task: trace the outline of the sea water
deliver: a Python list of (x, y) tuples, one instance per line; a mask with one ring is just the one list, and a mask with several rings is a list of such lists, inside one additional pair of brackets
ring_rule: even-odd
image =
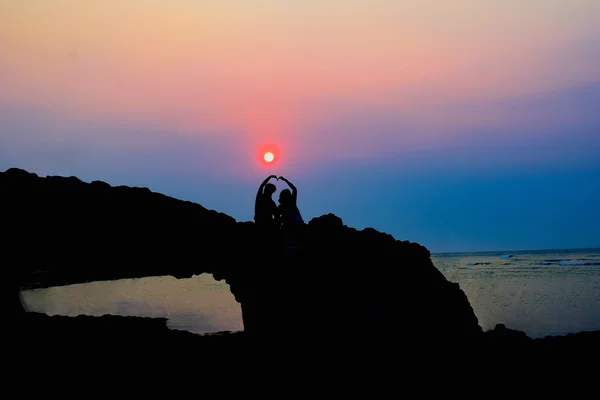
[(536, 251), (441, 254), (431, 255), (434, 264), (448, 280), (458, 283), (466, 295), (478, 319), (480, 326), (485, 330), (493, 329), (495, 325), (501, 323), (512, 329), (520, 330), (535, 338), (551, 335), (561, 335), (588, 330), (600, 330), (600, 249), (586, 250)]
[[(497, 252), (477, 253), (432, 254), (432, 262), (448, 280), (458, 283), (466, 295), (482, 328), (488, 330), (501, 323), (512, 329), (518, 329), (535, 338), (550, 335), (561, 335), (588, 330), (600, 330), (600, 249), (593, 250)], [(170, 277), (154, 277), (82, 284), (27, 291), (23, 292), (23, 300), (29, 311), (42, 312), (51, 315), (101, 315), (105, 314), (168, 318), (168, 326), (173, 329), (187, 330), (196, 333), (243, 330), (241, 310), (225, 282), (214, 280), (211, 275), (205, 274), (181, 280)]]
[(28, 311), (45, 313), (49, 315), (75, 316), (80, 315), (101, 316), (106, 314), (125, 316), (135, 316), (157, 318), (168, 318), (167, 325), (170, 329), (184, 330), (200, 334), (223, 331), (239, 331), (243, 330), (241, 309), (231, 292), (228, 284), (223, 281), (216, 281), (209, 273), (186, 279), (178, 279), (169, 276), (94, 282), (26, 291), (22, 291), (22, 301)]

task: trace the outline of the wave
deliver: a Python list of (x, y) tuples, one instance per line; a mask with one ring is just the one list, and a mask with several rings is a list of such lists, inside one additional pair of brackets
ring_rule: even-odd
[(600, 265), (600, 262), (594, 261), (590, 261), (586, 262), (560, 262), (559, 265), (562, 266), (593, 266)]
[[(600, 265), (600, 261), (596, 259), (592, 258), (578, 258), (572, 259), (547, 259), (543, 260), (538, 264), (545, 265), (550, 265), (571, 266), (595, 265)], [(534, 264), (529, 264), (532, 265)]]

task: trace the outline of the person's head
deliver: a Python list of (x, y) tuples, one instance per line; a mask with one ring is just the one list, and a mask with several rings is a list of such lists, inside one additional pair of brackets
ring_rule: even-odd
[(283, 205), (286, 205), (290, 203), (292, 199), (292, 195), (290, 190), (289, 189), (285, 189), (281, 191), (279, 197), (279, 203)]
[(274, 184), (270, 183), (269, 182), (266, 186), (265, 184), (264, 193), (264, 194), (271, 197), (276, 190), (276, 186)]

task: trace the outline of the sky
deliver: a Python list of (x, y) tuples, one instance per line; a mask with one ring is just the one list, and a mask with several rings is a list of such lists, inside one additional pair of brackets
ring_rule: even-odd
[[(114, 185), (140, 186), (229, 214), (240, 221), (252, 220), (255, 194), (261, 181), (270, 174), (284, 175), (299, 188), (298, 204), (305, 220), (332, 212), (357, 229), (372, 227), (421, 244), (433, 252), (600, 247), (600, 3), (596, 0), (450, 0), (305, 0), (301, 2), (197, 0), (1, 0), (0, 5), (0, 171), (16, 166), (41, 175), (76, 176), (85, 181), (102, 180)], [(274, 150), (277, 160), (270, 166), (260, 161), (261, 151)]]

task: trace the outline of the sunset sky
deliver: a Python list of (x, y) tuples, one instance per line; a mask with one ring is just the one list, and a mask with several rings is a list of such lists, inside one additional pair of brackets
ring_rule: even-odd
[[(114, 185), (142, 186), (230, 214), (238, 220), (252, 220), (257, 185), (269, 174), (284, 175), (299, 187), (299, 206), (305, 221), (331, 211), (356, 228), (371, 226), (392, 234), (398, 239), (419, 242), (434, 252), (600, 247), (600, 0), (306, 0), (298, 2), (269, 0), (1, 0), (0, 5), (0, 171), (16, 166), (41, 175), (74, 175), (86, 181), (102, 180)], [(268, 166), (261, 162), (261, 149), (274, 149), (278, 162)]]

